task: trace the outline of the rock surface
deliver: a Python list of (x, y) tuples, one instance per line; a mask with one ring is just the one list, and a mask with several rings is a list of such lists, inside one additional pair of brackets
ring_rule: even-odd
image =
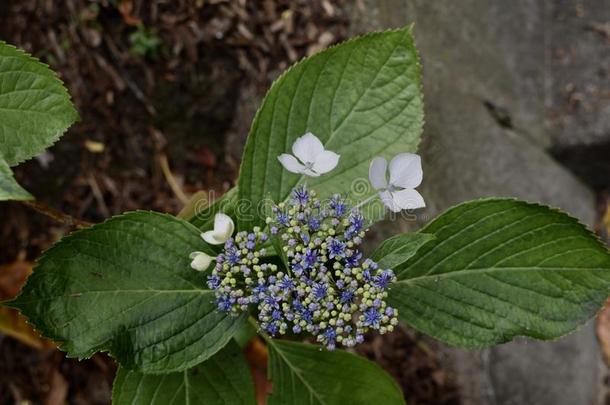
[[(421, 152), (425, 163), (423, 193), (429, 205), (420, 219), (425, 220), (457, 203), (483, 196), (512, 196), (558, 206), (591, 226), (595, 219), (595, 194), (568, 169), (556, 161), (548, 152), (555, 141), (549, 120), (549, 89), (553, 84), (549, 75), (551, 22), (555, 8), (563, 5), (528, 0), (490, 2), (479, 0), (452, 1), (398, 0), (370, 0), (364, 2), (365, 8), (354, 8), (356, 32), (402, 26), (415, 21), (415, 35), (424, 68), (424, 97), (426, 104), (425, 136)], [(601, 395), (602, 379), (599, 349), (590, 323), (579, 331), (555, 342), (518, 341), (481, 351), (447, 350), (462, 387), (465, 404), (597, 404)]]
[(551, 152), (556, 158), (569, 167), (584, 180), (596, 188), (610, 187), (610, 104), (610, 5), (604, 1), (594, 1), (582, 2), (574, 0), (563, 0), (553, 7), (549, 25), (550, 51), (548, 101), (548, 120), (552, 138)]
[(610, 5), (603, 1), (593, 1), (583, 2), (575, 0), (563, 0), (552, 7), (548, 32), (550, 47), (550, 86), (548, 90), (549, 120), (552, 127), (552, 142), (554, 146), (564, 147), (610, 143)]

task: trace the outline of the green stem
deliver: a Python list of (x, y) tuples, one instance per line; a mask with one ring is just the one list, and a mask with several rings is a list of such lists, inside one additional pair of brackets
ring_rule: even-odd
[(260, 335), (268, 344), (272, 344), (272, 338), (263, 331), (260, 327), (256, 319), (251, 316), (248, 317), (248, 322), (254, 327), (258, 335)]

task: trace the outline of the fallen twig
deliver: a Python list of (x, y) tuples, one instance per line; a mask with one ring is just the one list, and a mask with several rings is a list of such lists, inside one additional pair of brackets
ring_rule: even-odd
[(185, 206), (190, 200), (185, 194), (182, 189), (182, 188), (177, 182), (169, 166), (167, 157), (164, 153), (160, 153), (158, 156), (160, 166), (166, 180), (172, 191), (175, 195), (181, 202)]
[(90, 227), (92, 223), (80, 220), (73, 217), (54, 208), (49, 206), (44, 203), (36, 201), (26, 201), (19, 201), (24, 205), (48, 217), (61, 224), (72, 227), (81, 228)]

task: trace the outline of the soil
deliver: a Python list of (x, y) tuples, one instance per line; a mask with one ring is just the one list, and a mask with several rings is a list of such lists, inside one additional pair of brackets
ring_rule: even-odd
[(381, 336), (376, 334), (369, 335), (364, 343), (356, 347), (356, 352), (376, 362), (399, 382), (404, 393), (407, 404), (454, 405), (460, 404), (460, 394), (455, 375), (450, 371), (442, 368), (442, 351), (436, 341), (402, 326), (390, 334)]
[[(259, 2), (212, 0), (91, 0), (4, 0), (0, 9), (0, 38), (28, 51), (50, 65), (65, 82), (82, 117), (54, 147), (15, 169), (17, 180), (43, 203), (82, 221), (96, 223), (121, 212), (140, 209), (177, 213), (190, 195), (199, 190), (227, 191), (236, 179), (241, 146), (258, 102), (276, 75), (298, 59), (346, 38), (350, 26), (346, 0), (280, 1), (263, 0)], [(109, 404), (115, 362), (101, 353), (86, 361), (70, 360), (53, 348), (32, 348), (12, 338), (0, 335), (0, 404), (26, 401), (51, 404)], [(434, 343), (412, 332), (403, 330), (384, 337), (372, 337), (358, 351), (381, 365), (401, 384), (409, 404), (459, 404), (459, 390), (450, 374), (441, 369)], [(32, 261), (54, 242), (73, 229), (73, 225), (47, 217), (18, 202), (0, 204), (0, 265), (22, 260)]]

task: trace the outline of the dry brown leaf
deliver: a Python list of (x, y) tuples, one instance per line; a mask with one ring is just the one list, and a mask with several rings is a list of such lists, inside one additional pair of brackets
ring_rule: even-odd
[(12, 299), (17, 296), (21, 288), (32, 271), (32, 263), (19, 260), (15, 262), (7, 265), (0, 266), (0, 301)]
[(130, 0), (122, 0), (118, 5), (118, 9), (122, 16), (124, 21), (127, 25), (136, 26), (142, 24), (142, 20), (137, 17), (132, 15), (133, 9), (133, 2)]
[(267, 348), (263, 343), (260, 338), (256, 337), (251, 340), (244, 350), (250, 369), (255, 386), (257, 403), (260, 405), (265, 405), (267, 397), (272, 391), (272, 383), (267, 378), (267, 366), (268, 352)]
[(176, 217), (188, 220), (192, 218), (199, 212), (209, 206), (211, 202), (209, 200), (209, 193), (205, 191), (201, 190), (193, 195), (189, 201), (177, 215)]
[(51, 342), (44, 339), (35, 331), (32, 328), (26, 321), (24, 317), (17, 311), (13, 309), (4, 307), (0, 307), (0, 332), (6, 335), (16, 339), (27, 345), (37, 349), (49, 348), (54, 346)]
[(102, 153), (105, 149), (105, 145), (104, 143), (91, 140), (87, 139), (86, 141), (85, 139), (84, 145), (87, 150), (92, 153)]
[(600, 345), (606, 364), (610, 365), (610, 298), (606, 304), (604, 308), (598, 315), (596, 329), (597, 333), (597, 337), (599, 341)]
[[(598, 314), (596, 327), (597, 335), (604, 358), (607, 364), (610, 365), (610, 298), (606, 303), (606, 305), (602, 311)], [(602, 219), (602, 227), (601, 232), (607, 239), (610, 235), (610, 202), (606, 205), (606, 210)]]
[(605, 233), (610, 236), (610, 202), (609, 202), (606, 207), (606, 210), (604, 215), (602, 219), (602, 223), (605, 228)]
[[(47, 347), (54, 347), (53, 343), (44, 339), (27, 323), (25, 318), (17, 311), (13, 309), (4, 307), (0, 307), (0, 332), (12, 337), (32, 347), (39, 349)], [(14, 298), (19, 292), (22, 286), (32, 271), (32, 263), (24, 261), (17, 261), (8, 265), (0, 266), (0, 301)]]

